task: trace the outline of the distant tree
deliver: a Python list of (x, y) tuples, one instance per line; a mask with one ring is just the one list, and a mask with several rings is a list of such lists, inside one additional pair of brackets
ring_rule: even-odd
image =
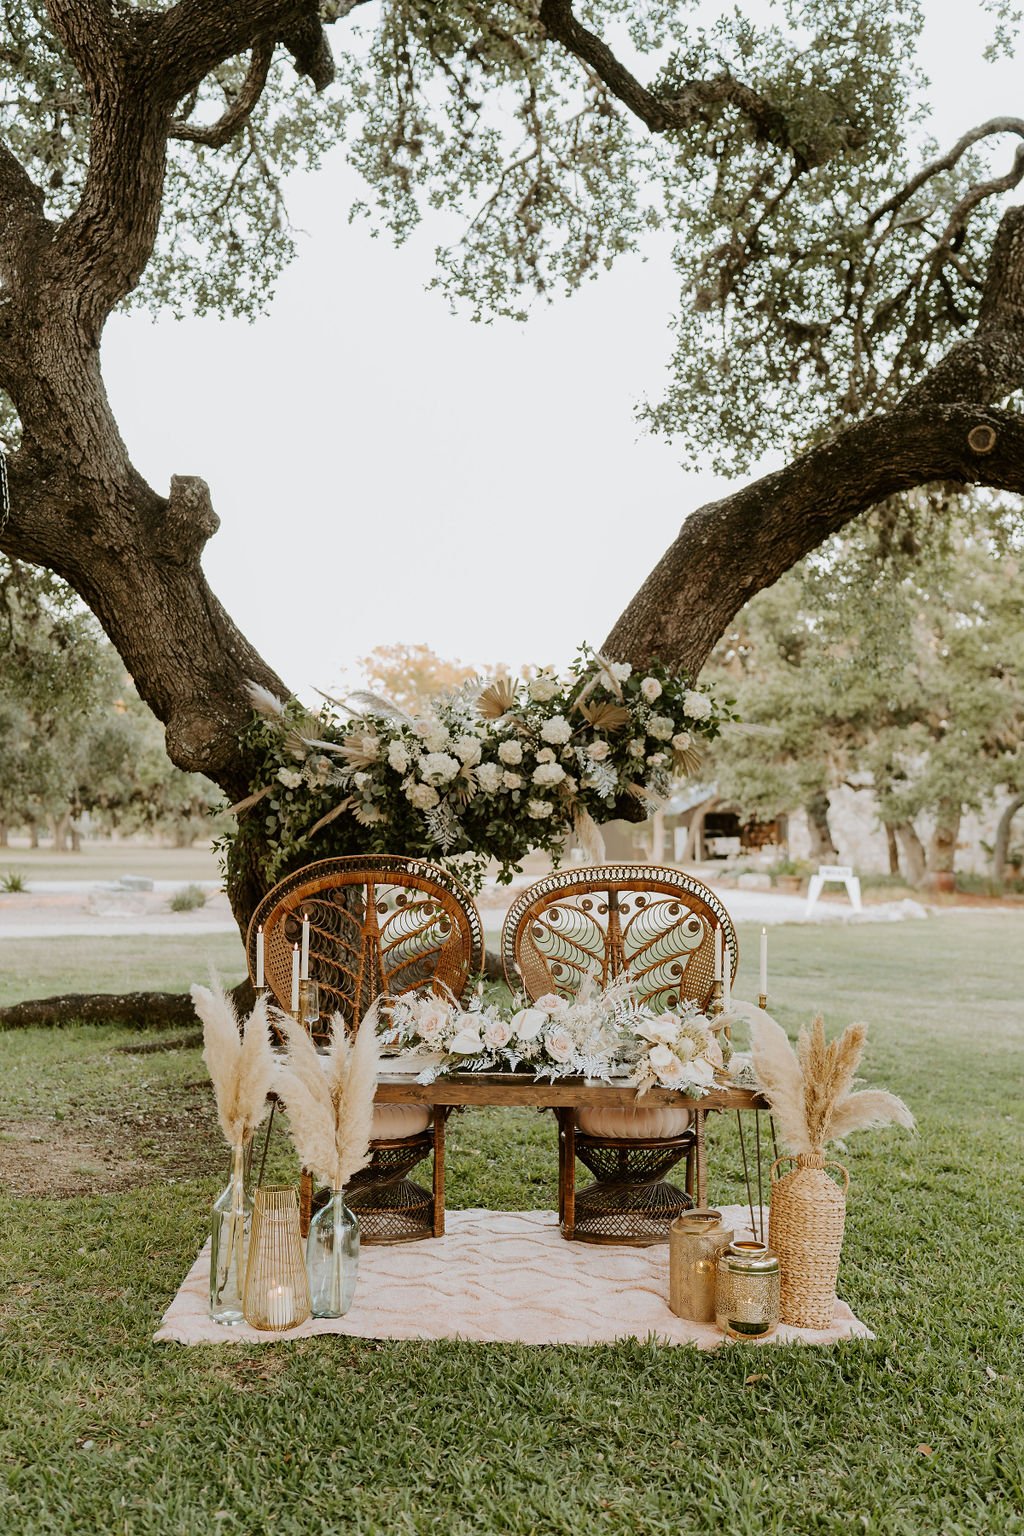
[(442, 659), (427, 645), (397, 643), (378, 647), (358, 663), (366, 678), (369, 688), (384, 695), (405, 710), (414, 713), (425, 708), (438, 694), (454, 689), (478, 675), (479, 668), (451, 660)]
[[(820, 827), (829, 790), (842, 783), (874, 789), (883, 826), (899, 841), (909, 879), (951, 874), (961, 816), (966, 809), (978, 809), (998, 790), (1024, 787), (1024, 629), (1020, 617), (1021, 525), (1014, 512), (981, 504), (961, 508), (951, 529), (944, 509), (945, 536), (893, 550), (888, 542), (895, 525), (905, 543), (911, 519), (927, 520), (937, 509), (924, 498), (891, 523), (862, 524), (754, 600), (715, 653), (712, 664), (735, 684), (741, 716), (757, 730), (727, 734), (713, 748), (713, 766), (720, 793), (736, 800), (749, 812), (767, 817), (803, 806)], [(925, 812), (934, 829), (926, 853), (914, 823)]]

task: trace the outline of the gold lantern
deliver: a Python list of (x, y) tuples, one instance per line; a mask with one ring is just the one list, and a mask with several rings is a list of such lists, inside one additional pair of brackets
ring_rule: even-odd
[(717, 1326), (732, 1339), (757, 1339), (772, 1335), (778, 1326), (780, 1314), (780, 1268), (778, 1256), (764, 1244), (752, 1239), (734, 1239), (720, 1255), (717, 1265), (715, 1313)]
[(669, 1269), (670, 1281), (669, 1302), (672, 1312), (685, 1319), (703, 1323), (714, 1322), (718, 1257), (732, 1239), (733, 1233), (723, 1227), (721, 1212), (707, 1208), (690, 1210), (673, 1221), (669, 1230)]
[(298, 1203), (295, 1188), (260, 1188), (256, 1191), (244, 1291), (244, 1316), (249, 1325), (260, 1330), (283, 1331), (298, 1326), (311, 1316), (310, 1293), (300, 1232)]

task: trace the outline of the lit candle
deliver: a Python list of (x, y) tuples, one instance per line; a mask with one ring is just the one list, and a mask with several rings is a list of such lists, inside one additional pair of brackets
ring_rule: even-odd
[(272, 1328), (285, 1329), (291, 1324), (294, 1316), (294, 1295), (293, 1288), (283, 1285), (269, 1287), (267, 1302), (267, 1310), (268, 1322)]
[(301, 979), (305, 980), (309, 979), (310, 922), (308, 914), (304, 914), (302, 920), (301, 943)]
[(725, 1012), (731, 1008), (731, 990), (732, 970), (730, 953), (726, 947), (724, 952), (722, 1005)]
[(291, 1002), (291, 1012), (297, 1016), (299, 1003), (300, 961), (299, 946), (294, 943), (292, 953)]
[(768, 944), (766, 927), (762, 927), (760, 939), (760, 993), (763, 997), (767, 997), (767, 954)]
[(715, 962), (714, 981), (722, 981), (723, 977), (723, 933), (722, 929), (719, 925), (715, 931)]
[(256, 937), (255, 970), (255, 986), (258, 991), (265, 988), (265, 946), (263, 926), (259, 924)]

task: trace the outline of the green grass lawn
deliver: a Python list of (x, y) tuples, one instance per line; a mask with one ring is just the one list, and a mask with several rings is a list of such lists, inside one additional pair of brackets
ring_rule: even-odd
[(184, 992), (195, 981), (206, 983), (212, 965), (226, 985), (233, 985), (245, 975), (245, 959), (240, 937), (235, 933), (151, 937), (133, 936), (102, 938), (80, 936), (0, 941), (0, 1008), (24, 1000), (73, 993), (155, 991)]
[(208, 844), (180, 849), (144, 843), (114, 843), (107, 841), (85, 842), (80, 853), (58, 852), (46, 847), (35, 849), (19, 846), (0, 848), (0, 877), (10, 870), (22, 874), (31, 887), (33, 881), (116, 881), (125, 874), (143, 875), (156, 880), (178, 881), (183, 884), (193, 881), (219, 881), (221, 877), (216, 854)]
[[(103, 1029), (18, 1032), (0, 1037), (0, 1161), (9, 1182), (0, 1202), (0, 1466), (0, 1531), (23, 1533), (417, 1533), (571, 1533), (926, 1536), (1020, 1536), (1024, 1531), (1024, 1281), (1022, 921), (1016, 914), (990, 913), (904, 924), (772, 930), (772, 1003), (790, 1026), (821, 1004), (832, 1029), (861, 1016), (872, 1026), (865, 1076), (906, 1096), (919, 1117), (920, 1133), (862, 1133), (843, 1155), (853, 1177), (840, 1290), (878, 1338), (827, 1349), (728, 1347), (710, 1356), (644, 1344), (542, 1349), (324, 1339), (283, 1345), (186, 1348), (150, 1343), (152, 1332), (203, 1238), (208, 1205), (226, 1174), (194, 1031), (166, 1037)], [(554, 1204), (555, 1138), (548, 1117), (492, 1111), (455, 1116), (450, 1133), (449, 1204), (513, 1208)], [(735, 1126), (723, 1120), (711, 1129), (711, 1196), (738, 1199)], [(754, 931), (740, 934), (747, 957), (757, 956)], [(182, 964), (182, 985), (199, 966)]]

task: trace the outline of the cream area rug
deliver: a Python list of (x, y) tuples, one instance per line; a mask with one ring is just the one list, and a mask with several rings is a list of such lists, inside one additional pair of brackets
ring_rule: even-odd
[[(203, 1249), (164, 1316), (154, 1339), (183, 1344), (255, 1342), (271, 1343), (329, 1333), (374, 1339), (463, 1340), (488, 1343), (597, 1344), (630, 1338), (713, 1349), (725, 1341), (714, 1325), (692, 1323), (675, 1317), (668, 1307), (668, 1245), (637, 1248), (567, 1242), (560, 1236), (556, 1214), (550, 1211), (510, 1212), (450, 1210), (445, 1237), (392, 1246), (368, 1245), (361, 1251), (358, 1286), (352, 1308), (341, 1320), (313, 1320), (287, 1333), (263, 1332), (245, 1326), (223, 1327), (208, 1318), (209, 1246)], [(769, 1342), (820, 1344), (874, 1335), (839, 1301), (831, 1327), (821, 1332), (782, 1326)], [(745, 1207), (723, 1207), (726, 1227), (749, 1236), (749, 1214)]]

